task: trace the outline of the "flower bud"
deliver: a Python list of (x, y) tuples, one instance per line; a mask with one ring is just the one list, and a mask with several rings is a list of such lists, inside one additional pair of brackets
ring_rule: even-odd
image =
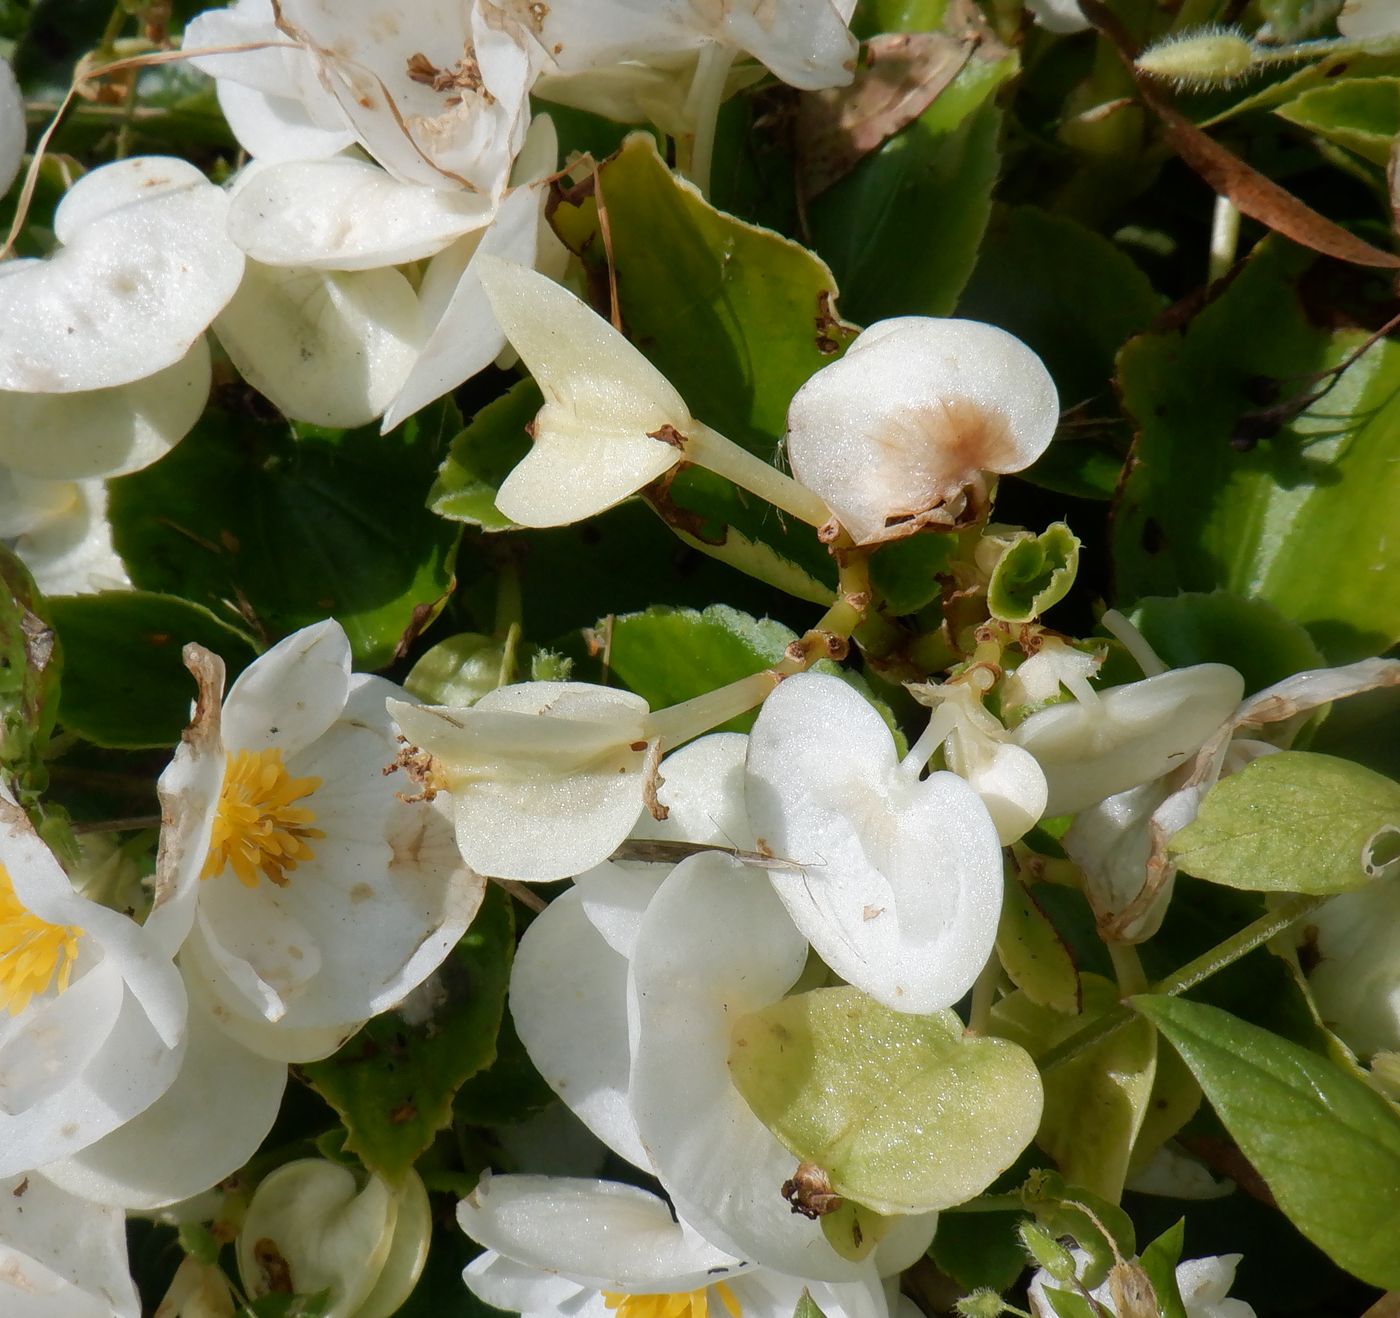
[(1251, 42), (1235, 29), (1199, 29), (1154, 44), (1143, 51), (1136, 60), (1136, 66), (1142, 72), (1184, 88), (1219, 86), (1230, 83), (1248, 74), (1255, 60), (1255, 50)]

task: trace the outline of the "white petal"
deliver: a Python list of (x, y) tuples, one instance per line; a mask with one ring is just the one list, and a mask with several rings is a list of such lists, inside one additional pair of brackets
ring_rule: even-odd
[(0, 388), (36, 392), (67, 392), (108, 388), (145, 377), (180, 360), (235, 291), (242, 273), (243, 256), (224, 234), (228, 197), (183, 160), (144, 156), (100, 167), (76, 182), (54, 215), (54, 230), (64, 245), (46, 261), (11, 262), (0, 281)]
[[(519, 187), (505, 200), (462, 268), (452, 248), (438, 255), (428, 267), (419, 294), (426, 322), (432, 325), (422, 351), (401, 390), (384, 415), (383, 430), (393, 429), (410, 415), (491, 364), (506, 346), (506, 337), (497, 322), (474, 263), (477, 252), (527, 266), (534, 266), (545, 192), (544, 188)], [(443, 296), (438, 283), (451, 281), (451, 290), (439, 308), (432, 304)]]
[(522, 1314), (524, 1318), (555, 1318), (564, 1311), (563, 1305), (591, 1289), (544, 1271), (535, 1269), (506, 1258), (492, 1250), (486, 1250), (470, 1262), (462, 1277), (472, 1294), (489, 1305), (509, 1312)]
[(627, 1024), (627, 960), (607, 945), (585, 916), (578, 888), (555, 899), (529, 926), (519, 945), (511, 974), (509, 1011), (534, 1066), (585, 1125), (621, 1157), (644, 1169), (650, 1165), (627, 1100), (631, 1060)]
[[(131, 585), (124, 565), (113, 546), (110, 525), (106, 517), (106, 486), (99, 479), (74, 482), (36, 481), (8, 468), (0, 468), (0, 531), (34, 577), (41, 591), (48, 596), (69, 595), (127, 588)], [(56, 497), (60, 502), (56, 511), (51, 505)], [(21, 528), (16, 523), (22, 519), (29, 524)]]
[[(1110, 916), (1122, 912), (1140, 893), (1146, 882), (1151, 843), (1148, 824), (1169, 794), (1165, 783), (1153, 781), (1114, 795), (1080, 811), (1062, 841), (1067, 854), (1084, 871), (1086, 892), (1097, 915)], [(1134, 939), (1150, 936), (1160, 925), (1170, 893), (1169, 886), (1160, 893), (1151, 912), (1134, 925)]]
[(580, 1285), (645, 1294), (682, 1292), (696, 1289), (742, 1265), (682, 1223), (674, 1221), (666, 1204), (656, 1196), (628, 1184), (580, 1179), (515, 1175), (486, 1177), (458, 1207), (458, 1223), (469, 1237), (519, 1263), (557, 1274)]
[(1076, 0), (1025, 0), (1026, 7), (1032, 14), (1036, 23), (1052, 33), (1062, 34), (1086, 31), (1092, 26), (1079, 7)]
[(672, 468), (679, 456), (675, 448), (649, 436), (669, 425), (681, 433), (694, 424), (684, 401), (664, 377), (622, 335), (578, 299), (539, 273), (487, 257), (477, 258), (478, 275), (505, 334), (526, 363), (547, 400), (535, 421), (535, 445), (500, 487), (496, 502), (503, 514), (525, 526), (563, 525), (606, 509)]
[(243, 1166), (257, 1150), (277, 1117), (286, 1080), (286, 1065), (255, 1056), (226, 1036), (201, 1009), (192, 1011), (189, 1045), (172, 1086), (140, 1115), (66, 1161), (47, 1166), (44, 1173), (67, 1190), (91, 1201), (126, 1209), (149, 1210), (188, 1198), (213, 1186)]
[(993, 948), (1002, 894), (1001, 852), (996, 830), (979, 796), (963, 779), (943, 771), (921, 780), (897, 762), (894, 741), (879, 714), (854, 690), (835, 676), (807, 673), (782, 683), (764, 704), (748, 741), (747, 802), (755, 833), (773, 854), (802, 864), (801, 872), (773, 869), (769, 878), (793, 919), (822, 958), (843, 978), (894, 1010), (925, 1013), (952, 1005), (969, 989)]
[(267, 265), (356, 270), (395, 265), (434, 254), (463, 234), (482, 228), (492, 217), (492, 206), (474, 194), (442, 191), (399, 182), (371, 163), (347, 158), (324, 160), (299, 160), (252, 169), (240, 177), (229, 208), (229, 235), (253, 260)]
[(818, 1225), (791, 1213), (779, 1190), (796, 1165), (793, 1157), (758, 1118), (732, 1084), (728, 1066), (731, 1021), (778, 1000), (802, 972), (807, 949), (763, 876), (725, 857), (709, 854), (692, 857), (673, 870), (646, 912), (632, 965), (632, 991), (636, 1016), (631, 1087), (632, 1111), (652, 1162), (679, 1215), (717, 1245), (737, 1256), (799, 1276), (822, 1280), (841, 1280), (857, 1275), (860, 1268), (839, 1258), (824, 1239)]
[(876, 323), (857, 337), (843, 358), (822, 368), (799, 389), (789, 408), (787, 449), (795, 477), (825, 499), (858, 543), (871, 543), (906, 532), (953, 499), (982, 471), (1016, 472), (1031, 464), (1049, 444), (1058, 423), (1059, 405), (1054, 383), (1038, 357), (1022, 342), (1003, 330), (979, 322), (906, 317)]
[(1050, 790), (1045, 812), (1051, 816), (1073, 813), (1102, 799), (1158, 778), (1192, 757), (1210, 735), (1226, 723), (1243, 696), (1244, 682), (1238, 671), (1221, 664), (1204, 664), (1169, 672), (1101, 692), (1093, 705), (1070, 701), (1033, 714), (1013, 731), (1014, 740), (1034, 755), (1045, 771)]
[(223, 740), (230, 749), (256, 751), (276, 746), (287, 756), (296, 754), (321, 736), (342, 713), (349, 695), (351, 659), (350, 644), (341, 625), (332, 619), (308, 626), (285, 638), (244, 670), (228, 693), (222, 716)]
[(272, 95), (227, 79), (220, 79), (216, 88), (219, 107), (241, 147), (261, 163), (274, 164), (290, 161), (308, 161), (332, 157), (354, 142), (354, 133), (347, 128), (327, 128), (316, 122), (301, 101), (287, 96)]
[(178, 361), (150, 375), (123, 385), (68, 393), (27, 393), (0, 389), (0, 461), (30, 476), (49, 479), (120, 476), (146, 467), (163, 456), (192, 429), (202, 414), (209, 395), (211, 371), (208, 341), (202, 334)]
[(72, 1197), (34, 1171), (7, 1179), (0, 1187), (0, 1310), (13, 1318), (139, 1318), (142, 1307), (128, 1268), (124, 1213)]
[(238, 293), (214, 322), (215, 332), (244, 378), (291, 418), (336, 428), (354, 428), (378, 417), (400, 389), (417, 356), (421, 335), (416, 298), (405, 276), (390, 268), (341, 273), (294, 267), (280, 268), (250, 262)]

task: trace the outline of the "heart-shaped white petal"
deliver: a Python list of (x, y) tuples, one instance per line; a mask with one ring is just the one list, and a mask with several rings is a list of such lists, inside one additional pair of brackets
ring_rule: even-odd
[(916, 766), (901, 766), (891, 734), (873, 707), (838, 677), (808, 673), (788, 679), (765, 702), (749, 739), (746, 777), (748, 812), (761, 846), (803, 867), (797, 872), (775, 869), (769, 878), (793, 919), (822, 957), (841, 977), (892, 1009), (923, 1014), (952, 1005), (969, 989), (991, 953), (1000, 911), (1003, 871), (997, 831), (977, 791), (955, 774), (939, 771), (920, 781)]
[(871, 543), (910, 533), (926, 523), (957, 516), (963, 490), (984, 472), (1013, 473), (1031, 464), (1050, 442), (1058, 422), (1059, 406), (1055, 385), (1037, 355), (1008, 332), (979, 322), (906, 317), (877, 322), (856, 338), (843, 358), (822, 368), (799, 389), (789, 408), (787, 450), (795, 478), (824, 498), (857, 543)]

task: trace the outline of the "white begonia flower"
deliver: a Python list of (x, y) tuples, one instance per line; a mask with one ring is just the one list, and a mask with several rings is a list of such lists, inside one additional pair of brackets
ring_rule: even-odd
[(26, 148), (27, 128), (22, 94), (10, 64), (0, 59), (0, 197), (7, 193), (18, 174)]
[(1400, 923), (1400, 884), (1394, 876), (1383, 876), (1357, 891), (1337, 895), (1306, 918), (1319, 960), (1308, 976), (1310, 990), (1322, 1019), (1356, 1052), (1364, 1057), (1381, 1050), (1400, 1051), (1400, 940), (1395, 936)]
[[(256, 1299), (287, 1286), (305, 1295), (327, 1289), (331, 1292), (325, 1318), (389, 1318), (406, 1300), (422, 1271), (432, 1230), (431, 1211), (424, 1183), (410, 1168), (397, 1191), (376, 1175), (370, 1175), (362, 1188), (349, 1168), (316, 1158), (288, 1162), (266, 1177), (257, 1187), (248, 1206), (236, 1244), (240, 1276), (250, 1298)], [(267, 1259), (276, 1260), (273, 1271), (266, 1270)]]
[(126, 1210), (148, 1211), (185, 1201), (215, 1186), (244, 1166), (255, 1154), (277, 1119), (287, 1078), (287, 1065), (252, 1053), (226, 1033), (197, 995), (191, 995), (187, 1043), (179, 1070), (169, 1088), (143, 1112), (70, 1158), (42, 1166), (44, 1174), (64, 1189), (88, 1201)]
[(431, 757), (428, 787), (450, 794), (458, 845), (468, 865), (479, 874), (526, 881), (551, 881), (580, 873), (602, 862), (628, 834), (645, 806), (644, 795), (659, 751), (656, 736), (649, 730), (647, 701), (628, 692), (576, 682), (532, 682), (499, 688), (465, 708), (420, 706), (392, 699), (388, 711), (409, 742)]
[(403, 696), (401, 689), (379, 677), (351, 674), (350, 644), (339, 624), (327, 620), (292, 634), (249, 666), (234, 684), (218, 715), (223, 664), (197, 647), (187, 647), (187, 661), (200, 672), (200, 701), (194, 722), (160, 784), (167, 822), (156, 906), (147, 924), (168, 927), (193, 991), (205, 998), (224, 1030), (264, 1057), (287, 1061), (312, 1060), (328, 1055), (366, 1020), (394, 1005), (439, 965), (473, 920), (485, 882), (462, 866), (445, 816), (428, 802), (404, 803), (383, 771), (399, 749), (384, 709), (386, 698)]
[(1034, 826), (1044, 813), (1048, 790), (1044, 774), (1034, 756), (1015, 744), (998, 719), (984, 708), (976, 691), (966, 682), (941, 684), (912, 684), (907, 688), (917, 701), (935, 708), (928, 732), (919, 740), (925, 750), (943, 735), (944, 757), (949, 768), (970, 783), (987, 807), (1002, 846), (1010, 846)]
[(857, 1280), (829, 1283), (785, 1275), (733, 1258), (710, 1244), (683, 1220), (677, 1222), (662, 1199), (629, 1185), (561, 1178), (507, 1176), (485, 1178), (459, 1206), (458, 1219), (465, 1233), (489, 1248), (467, 1266), (463, 1279), (478, 1300), (533, 1318), (608, 1318), (750, 1318), (789, 1318), (806, 1289), (827, 1318), (887, 1318), (885, 1298), (873, 1267)]
[(350, 272), (271, 266), (249, 261), (238, 291), (214, 322), (214, 331), (242, 376), (288, 417), (324, 426), (353, 429), (380, 416), (403, 387), (423, 346), (417, 295), (404, 275), (391, 267)]
[(185, 1045), (187, 1002), (171, 953), (151, 931), (79, 894), (8, 792), (0, 789), (0, 1052), (0, 1175), (19, 1173), (71, 1155), (94, 1143), (153, 1104), (174, 1080)]
[(677, 391), (620, 332), (576, 297), (540, 273), (483, 254), (476, 263), (479, 278), (504, 333), (531, 372), (546, 400), (533, 425), (533, 446), (502, 483), (494, 500), (499, 511), (520, 525), (541, 527), (563, 525), (600, 513), (643, 488), (684, 459), (714, 471), (813, 525), (822, 526), (831, 514), (818, 497), (694, 418)]
[(1233, 668), (1220, 664), (1198, 664), (1095, 693), (1085, 682), (1074, 691), (1076, 700), (1036, 712), (1013, 729), (1013, 740), (1034, 755), (1045, 772), (1049, 787), (1046, 815), (1073, 814), (1106, 798), (1153, 781), (1187, 762), (1229, 717), (1244, 694), (1244, 678)]
[(337, 100), (321, 85), (311, 53), (292, 43), (277, 27), (272, 0), (238, 0), (227, 8), (207, 10), (194, 16), (185, 28), (182, 44), (186, 52), (266, 44), (263, 48), (191, 57), (192, 66), (216, 79), (216, 92), (221, 110), (240, 145), (254, 158), (264, 162), (328, 158), (355, 141), (355, 134)]
[(1082, 699), (1092, 699), (1084, 692), (1093, 692), (1088, 681), (1102, 666), (1103, 655), (1083, 652), (1054, 637), (1042, 636), (1040, 649), (1023, 661), (1004, 681), (1002, 686), (1001, 707), (1004, 712), (1045, 705), (1060, 696), (1062, 688)]
[[(1228, 1296), (1242, 1254), (1228, 1254), (1183, 1261), (1176, 1267), (1175, 1276), (1187, 1318), (1254, 1318), (1255, 1311), (1248, 1303)], [(1082, 1299), (1081, 1293), (1075, 1288), (1055, 1282), (1042, 1268), (1035, 1273), (1028, 1287), (1028, 1297), (1034, 1318), (1056, 1318), (1056, 1312), (1045, 1295), (1047, 1289), (1063, 1290)], [(1111, 1293), (1109, 1281), (1105, 1281), (1088, 1293), (1106, 1313), (1116, 1316), (1118, 1312)], [(1076, 1248), (1072, 1251), (1078, 1270), (1082, 1270), (1089, 1257), (1085, 1251)]]
[(234, 1318), (238, 1307), (234, 1301), (231, 1282), (217, 1264), (204, 1262), (188, 1254), (180, 1263), (156, 1311), (155, 1318)]
[(35, 1172), (8, 1174), (0, 1182), (0, 1310), (9, 1318), (140, 1318), (141, 1303), (128, 1268), (124, 1213), (72, 1197)]
[(788, 679), (765, 701), (749, 738), (746, 776), (748, 813), (761, 849), (800, 865), (800, 870), (772, 870), (770, 881), (796, 924), (825, 962), (848, 982), (894, 1010), (923, 1014), (951, 1006), (969, 989), (993, 950), (1003, 890), (1002, 861), (997, 830), (978, 791), (956, 774), (942, 771), (920, 778), (932, 747), (923, 741), (901, 764), (892, 735), (877, 711), (849, 685), (834, 676), (806, 672)]
[(113, 548), (111, 528), (106, 516), (107, 492), (102, 480), (60, 481), (37, 480), (0, 466), (0, 538), (7, 542), (33, 575), (40, 590), (47, 596), (72, 595), (131, 587), (124, 563)]
[(105, 165), (84, 176), (69, 191), (55, 212), (53, 226), (60, 248), (46, 260), (13, 261), (0, 268), (0, 389), (31, 393), (61, 393), (105, 389), (148, 378), (182, 360), (235, 291), (243, 271), (243, 255), (225, 234), (228, 197), (189, 163), (169, 157), (138, 157)]
[(1390, 38), (1400, 36), (1400, 13), (1390, 0), (1346, 0), (1337, 19), (1338, 30), (1343, 36), (1355, 40), (1366, 40)]
[(1038, 26), (1057, 34), (1068, 34), (1088, 30), (1092, 25), (1084, 15), (1076, 0), (1025, 0), (1025, 8), (1029, 10)]
[(513, 24), (494, 23), (480, 5), (447, 0), (429, 0), (407, 15), (395, 0), (279, 0), (277, 26), (310, 54), (321, 82), (337, 100), (363, 148), (399, 181), (479, 196), (488, 215), (504, 189), (514, 157), (520, 149), (529, 120), (528, 91), (534, 75), (531, 55)]
[(1049, 373), (1033, 351), (1004, 330), (974, 321), (903, 317), (877, 322), (858, 335), (842, 358), (820, 369), (795, 393), (788, 411), (787, 453), (796, 479), (823, 497), (857, 544), (870, 544), (907, 535), (929, 526), (952, 526), (987, 507), (984, 473), (1014, 473), (1032, 464), (1048, 446), (1058, 423), (1060, 401)]

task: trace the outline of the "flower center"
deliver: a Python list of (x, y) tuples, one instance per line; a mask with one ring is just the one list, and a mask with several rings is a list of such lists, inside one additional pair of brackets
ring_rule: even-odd
[(35, 995), (44, 993), (57, 977), (58, 992), (63, 992), (68, 986), (78, 942), (84, 931), (77, 927), (50, 924), (32, 913), (19, 901), (7, 871), (0, 864), (0, 1003), (13, 1017), (22, 1013)]
[(627, 1294), (606, 1291), (602, 1292), (606, 1307), (617, 1312), (619, 1318), (708, 1318), (710, 1292), (714, 1292), (731, 1318), (741, 1318), (741, 1305), (726, 1282), (717, 1282), (710, 1286), (686, 1293), (662, 1294)]
[(228, 753), (226, 771), (211, 837), (211, 845), (201, 877), (207, 879), (231, 867), (242, 885), (256, 888), (259, 872), (279, 887), (288, 884), (285, 872), (312, 858), (313, 851), (307, 840), (325, 837), (324, 832), (314, 827), (315, 811), (295, 803), (311, 795), (323, 782), (317, 777), (291, 778), (286, 769), (280, 749), (271, 748), (256, 752), (244, 750)]

